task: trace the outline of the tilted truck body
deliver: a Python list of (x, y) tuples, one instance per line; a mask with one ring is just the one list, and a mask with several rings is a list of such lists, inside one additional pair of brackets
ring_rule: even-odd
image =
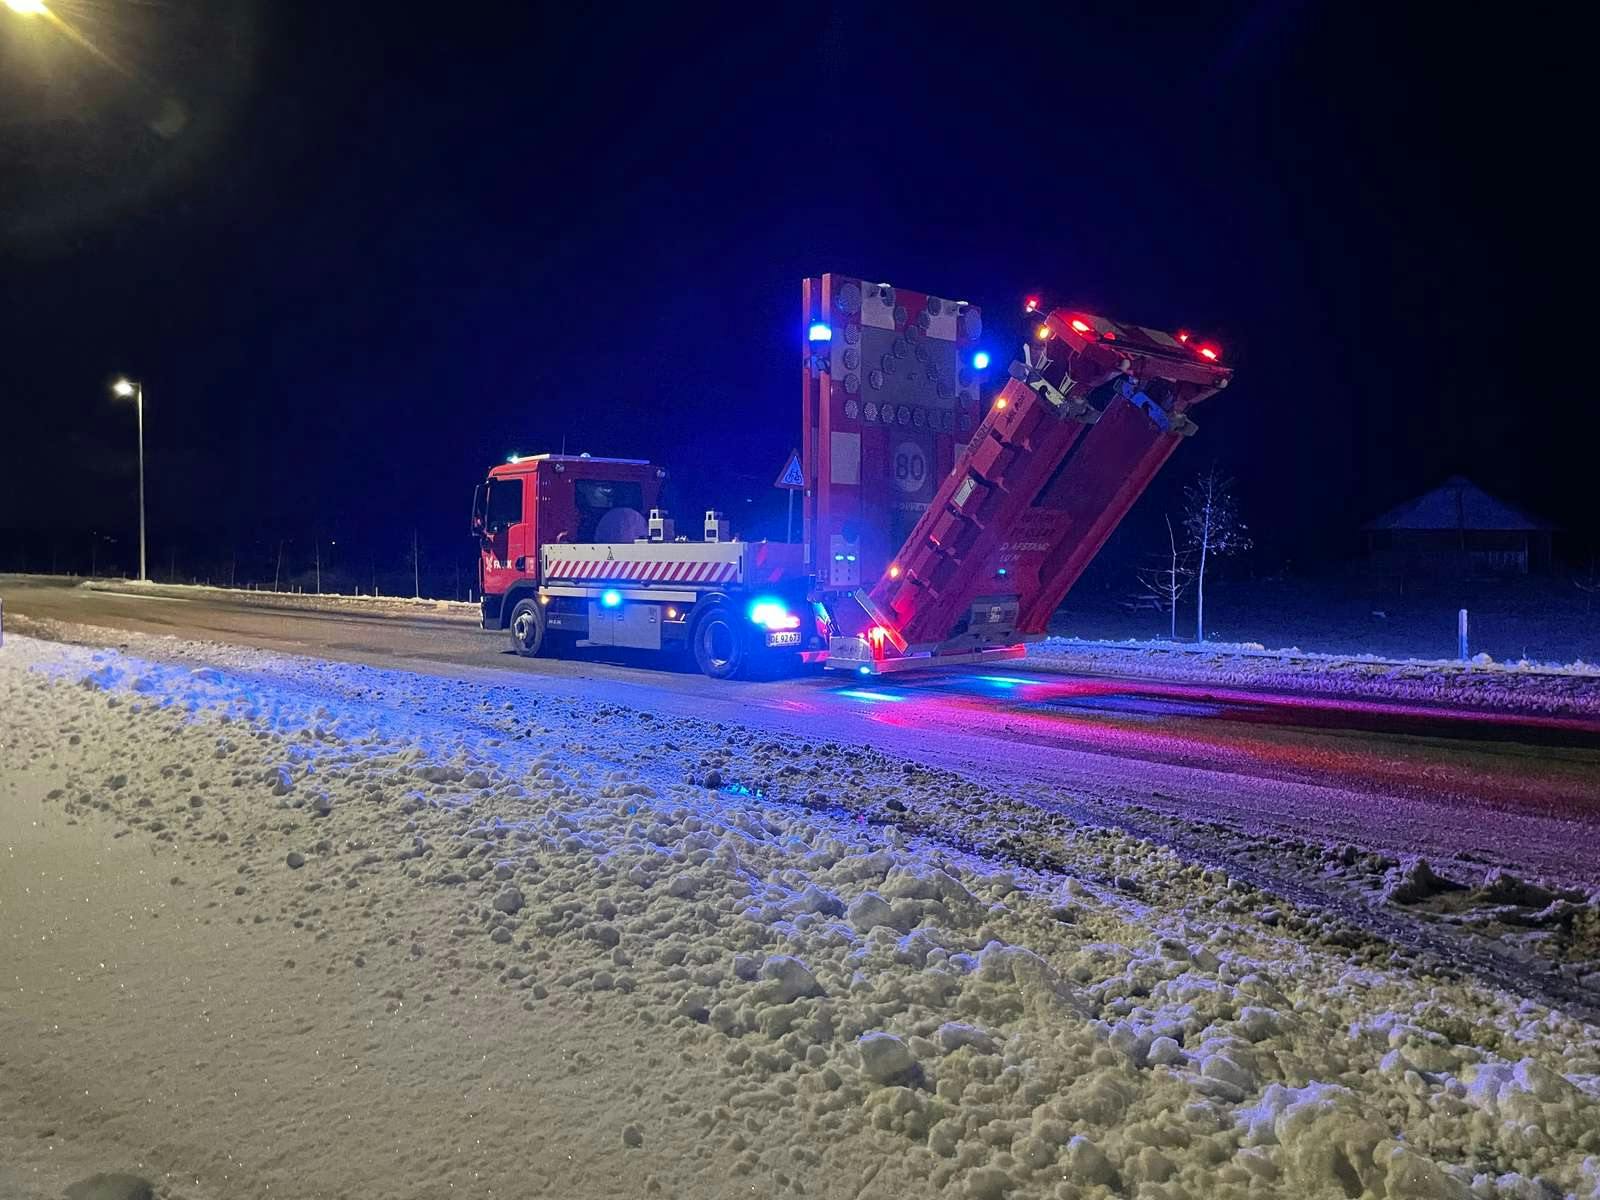
[[(1031, 337), (1002, 389), (979, 411), (972, 355), (983, 328), (977, 308), (849, 277), (824, 276), (804, 287), (806, 328), (828, 331), (812, 342), (804, 362), (808, 544), (818, 551), (818, 588), (835, 619), (828, 664), (872, 673), (1022, 654), (1024, 644), (1043, 635), (1051, 614), (1173, 450), (1195, 428), (1187, 410), (1230, 382), (1215, 346), (1067, 308), (1033, 315)], [(926, 486), (905, 468), (924, 459), (937, 466)], [(949, 467), (946, 429), (958, 435)]]
[(479, 539), (484, 629), (509, 630), (514, 649), (528, 656), (580, 645), (687, 651), (707, 674), (720, 678), (805, 660), (868, 674), (1016, 656), (1045, 631), (1051, 613), (1178, 443), (1195, 428), (1186, 411), (1229, 383), (1214, 346), (1069, 309), (1036, 315), (1031, 338), (1000, 391), (983, 401), (982, 312), (974, 305), (826, 274), (803, 283), (803, 535), (800, 544), (730, 541), (727, 523), (716, 512), (680, 535), (658, 503), (663, 471), (645, 461), (550, 455), (515, 458), (492, 469), (474, 499), (473, 529)]

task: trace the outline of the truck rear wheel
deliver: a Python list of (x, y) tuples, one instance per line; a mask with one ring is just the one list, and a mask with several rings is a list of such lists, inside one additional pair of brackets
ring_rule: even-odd
[(536, 599), (528, 598), (519, 602), (513, 610), (509, 625), (512, 648), (519, 655), (527, 657), (539, 656), (546, 640), (546, 625), (543, 607)]
[(723, 604), (713, 604), (701, 613), (695, 623), (690, 641), (696, 664), (705, 675), (717, 679), (730, 679), (742, 673), (750, 656), (749, 640), (746, 629)]

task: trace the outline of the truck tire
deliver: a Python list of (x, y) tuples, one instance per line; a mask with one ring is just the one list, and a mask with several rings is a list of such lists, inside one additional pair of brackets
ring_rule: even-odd
[(543, 607), (535, 598), (526, 598), (517, 603), (512, 613), (508, 627), (513, 650), (519, 655), (526, 657), (537, 657), (544, 647), (546, 639), (546, 625)]
[(751, 656), (748, 632), (727, 606), (714, 602), (704, 609), (696, 619), (690, 638), (690, 647), (697, 666), (707, 676), (716, 679), (731, 679), (743, 673)]

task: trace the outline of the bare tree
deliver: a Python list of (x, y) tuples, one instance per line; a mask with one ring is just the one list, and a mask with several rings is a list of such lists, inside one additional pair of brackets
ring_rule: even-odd
[(1246, 525), (1241, 521), (1232, 491), (1233, 482), (1213, 466), (1185, 490), (1184, 524), (1191, 550), (1197, 557), (1195, 576), (1197, 588), (1196, 642), (1204, 642), (1204, 585), (1206, 572), (1210, 558), (1247, 551), (1252, 545)]
[(1195, 582), (1196, 572), (1190, 561), (1189, 549), (1179, 547), (1170, 517), (1166, 521), (1169, 538), (1169, 553), (1161, 561), (1161, 565), (1139, 570), (1139, 581), (1169, 615), (1169, 638), (1176, 640), (1176, 620), (1179, 601)]

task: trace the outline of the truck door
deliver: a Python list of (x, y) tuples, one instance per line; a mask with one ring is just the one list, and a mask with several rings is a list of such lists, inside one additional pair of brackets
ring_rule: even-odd
[[(484, 594), (503, 594), (516, 579), (528, 574), (528, 556), (537, 552), (530, 547), (530, 527), (525, 514), (525, 480), (519, 477), (490, 479), (486, 485), (484, 539), (481, 561)], [(522, 567), (517, 566), (519, 558), (523, 563)]]

